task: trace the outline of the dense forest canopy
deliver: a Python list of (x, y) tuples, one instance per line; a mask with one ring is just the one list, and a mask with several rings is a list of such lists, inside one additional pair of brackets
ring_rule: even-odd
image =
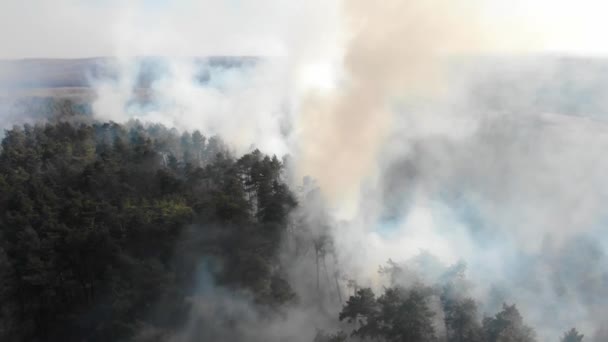
[[(284, 246), (290, 246), (290, 258), (301, 257), (313, 249), (317, 280), (310, 280), (313, 306), (327, 322), (322, 326), (298, 327), (314, 335), (314, 341), (374, 341), (523, 342), (536, 341), (533, 329), (527, 326), (515, 305), (506, 305), (493, 316), (479, 311), (477, 302), (469, 292), (463, 263), (448, 268), (433, 283), (401, 282), (408, 267), (391, 261), (379, 271), (389, 284), (380, 294), (337, 275), (332, 281), (325, 258), (333, 253), (331, 237), (314, 227), (328, 225), (324, 218), (302, 214), (313, 205), (322, 206), (314, 186), (291, 190), (286, 183), (286, 161), (254, 150), (238, 157), (217, 137), (208, 137), (199, 131), (181, 132), (158, 125), (134, 121), (124, 125), (76, 120), (70, 115), (45, 124), (17, 126), (5, 132), (0, 155), (0, 271), (3, 281), (1, 285), (0, 337), (7, 341), (204, 341), (265, 340), (237, 330), (241, 320), (251, 319), (225, 307), (221, 313), (199, 316), (187, 334), (181, 333), (202, 299), (194, 300), (211, 283), (230, 298), (245, 298), (257, 316), (272, 318), (311, 301), (294, 289), (303, 287), (290, 281)], [(565, 332), (562, 341), (581, 341), (583, 337), (575, 329)], [(339, 314), (323, 305), (331, 297), (337, 298)], [(349, 298), (342, 298), (341, 289), (348, 288)], [(320, 288), (328, 284), (334, 287), (329, 292)]]
[[(256, 151), (235, 159), (217, 137), (206, 138), (199, 132), (178, 134), (161, 126), (144, 127), (138, 124), (128, 128), (113, 123), (89, 125), (83, 124), (58, 123), (53, 124), (17, 127), (6, 132), (0, 158), (1, 253), (3, 281), (2, 334), (12, 340), (63, 341), (110, 341), (133, 335), (141, 322), (179, 321), (187, 309), (185, 301), (201, 258), (205, 256), (214, 267), (215, 280), (223, 286), (248, 290), (260, 304), (277, 305), (290, 301), (295, 297), (276, 263), (276, 254), (289, 212), (296, 204), (294, 196), (282, 181), (283, 162)], [(160, 318), (152, 313), (153, 303), (175, 303)]]

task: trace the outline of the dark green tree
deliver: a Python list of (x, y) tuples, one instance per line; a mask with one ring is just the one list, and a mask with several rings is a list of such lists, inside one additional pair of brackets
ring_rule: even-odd
[[(477, 305), (473, 299), (464, 296), (462, 286), (460, 286), (461, 281), (456, 282), (451, 281), (444, 286), (440, 298), (444, 315), (444, 321), (446, 329), (447, 342), (472, 342), (481, 341), (482, 336), (481, 327), (478, 317)], [(455, 279), (459, 280), (460, 276)]]
[(582, 342), (584, 337), (584, 335), (579, 333), (576, 328), (573, 328), (566, 332), (565, 332), (560, 341), (561, 342)]
[(378, 317), (380, 312), (380, 308), (373, 291), (369, 288), (358, 289), (355, 295), (349, 298), (339, 315), (339, 321), (346, 320), (350, 323), (354, 323), (356, 327), (352, 335), (363, 337), (376, 338), (381, 335)]
[[(18, 127), (6, 132), (0, 152), (0, 275), (3, 281), (0, 287), (0, 341), (104, 341), (127, 340), (144, 325), (163, 329), (176, 329), (188, 311), (188, 298), (202, 259), (208, 258), (223, 266), (214, 268), (213, 274), (219, 284), (229, 289), (251, 293), (260, 305), (274, 307), (294, 300), (295, 296), (282, 270), (277, 253), (290, 210), (295, 207), (295, 199), (282, 180), (282, 164), (258, 152), (242, 158), (253, 162), (244, 166), (230, 156), (219, 139), (214, 137), (207, 146), (201, 133), (181, 135), (160, 125), (146, 126), (136, 121), (126, 124), (74, 124), (62, 121), (52, 124)], [(176, 152), (200, 149), (207, 165), (187, 162), (188, 154), (178, 160)], [(247, 191), (262, 204), (253, 209)], [(162, 312), (155, 312), (153, 303), (164, 303)], [(258, 177), (252, 187), (243, 176)]]
[(386, 341), (409, 341), (416, 342), (437, 341), (433, 324), (434, 312), (428, 307), (428, 297), (431, 292), (429, 288), (415, 288), (408, 290), (398, 287), (386, 288), (384, 295), (374, 300), (374, 293), (369, 289), (358, 290), (357, 295), (350, 297), (339, 316), (340, 320), (346, 319), (350, 322), (356, 322), (358, 326), (353, 332), (353, 336), (357, 336), (362, 338), (379, 339)]
[(536, 341), (533, 329), (524, 324), (522, 317), (515, 305), (511, 305), (503, 304), (503, 310), (499, 312), (493, 317), (486, 317), (483, 321), (483, 330), (485, 340), (489, 342), (532, 342)]

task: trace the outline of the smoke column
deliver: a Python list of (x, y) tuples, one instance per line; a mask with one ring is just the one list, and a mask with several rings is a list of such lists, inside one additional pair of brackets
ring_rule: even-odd
[(329, 93), (311, 94), (304, 100), (298, 120), (299, 157), (298, 166), (300, 174), (312, 175), (317, 178), (324, 192), (333, 200), (345, 200), (354, 195), (362, 179), (371, 172), (379, 148), (385, 138), (392, 123), (394, 110), (391, 105), (397, 101), (439, 91), (441, 77), (446, 57), (459, 53), (468, 52), (480, 42), (479, 29), (475, 23), (476, 19), (474, 3), (469, 1), (456, 3), (442, 0), (423, 1), (404, 1), (394, 0), (374, 2), (355, 0), (344, 3), (344, 23), (349, 29), (338, 87)]

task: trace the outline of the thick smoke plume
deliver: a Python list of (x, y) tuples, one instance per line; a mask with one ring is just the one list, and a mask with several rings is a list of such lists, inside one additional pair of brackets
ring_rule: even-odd
[(324, 191), (335, 200), (352, 196), (363, 177), (370, 174), (379, 148), (386, 136), (393, 120), (393, 106), (401, 100), (438, 91), (439, 83), (448, 56), (471, 50), (480, 39), (479, 29), (475, 24), (477, 17), (471, 2), (455, 3), (448, 1), (436, 0), (423, 2), (390, 0), (377, 3), (365, 1), (349, 1), (344, 4), (344, 21), (349, 28), (343, 63), (344, 68), (342, 77), (336, 89), (328, 94), (313, 94), (304, 102), (298, 122), (300, 150), (298, 165), (300, 173), (315, 175)]

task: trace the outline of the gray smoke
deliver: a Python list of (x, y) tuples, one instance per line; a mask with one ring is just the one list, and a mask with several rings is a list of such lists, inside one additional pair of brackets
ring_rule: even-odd
[[(603, 207), (608, 192), (607, 169), (603, 154), (608, 148), (608, 63), (602, 60), (512, 56), (516, 52), (536, 52), (565, 33), (562, 27), (538, 27), (542, 34), (523, 37), (519, 34), (537, 31), (530, 20), (510, 20), (505, 27), (483, 14), (486, 2), (396, 1), (210, 1), (149, 4), (137, 1), (109, 1), (106, 5), (65, 0), (37, 3), (8, 0), (0, 4), (0, 22), (10, 28), (0, 32), (1, 58), (115, 56), (115, 74), (87, 74), (85, 91), (62, 88), (56, 92), (94, 96), (92, 108), (95, 119), (124, 122), (134, 118), (162, 123), (184, 130), (199, 129), (210, 135), (219, 134), (240, 154), (255, 146), (268, 153), (293, 155), (294, 189), (305, 174), (319, 181), (320, 191), (302, 190), (302, 206), (293, 217), (295, 229), (286, 236), (281, 256), (302, 303), (268, 319), (245, 294), (235, 295), (207, 280), (192, 299), (193, 309), (187, 329), (170, 338), (177, 342), (196, 340), (209, 330), (215, 340), (311, 340), (315, 327), (327, 329), (325, 317), (334, 317), (355, 283), (380, 289), (387, 281), (376, 270), (388, 260), (407, 261), (426, 250), (445, 266), (464, 260), (476, 297), (488, 304), (483, 310), (491, 315), (503, 300), (516, 302), (543, 340), (555, 339), (563, 330), (575, 325), (590, 336), (601, 326), (605, 311), (607, 269), (605, 217)], [(0, 123), (3, 128), (39, 119), (21, 116), (12, 101), (0, 103)], [(192, 58), (211, 55), (262, 56), (234, 68)], [(147, 64), (136, 56), (162, 56), (155, 77), (142, 86), (140, 77)], [(217, 331), (204, 325), (214, 317), (227, 324)], [(565, 4), (538, 4), (531, 7), (563, 9)], [(19, 95), (49, 95), (29, 88)], [(12, 70), (4, 69), (0, 75), (14, 77)], [(597, 8), (584, 3), (579, 10)], [(31, 13), (31, 20), (24, 20), (24, 13)]]

